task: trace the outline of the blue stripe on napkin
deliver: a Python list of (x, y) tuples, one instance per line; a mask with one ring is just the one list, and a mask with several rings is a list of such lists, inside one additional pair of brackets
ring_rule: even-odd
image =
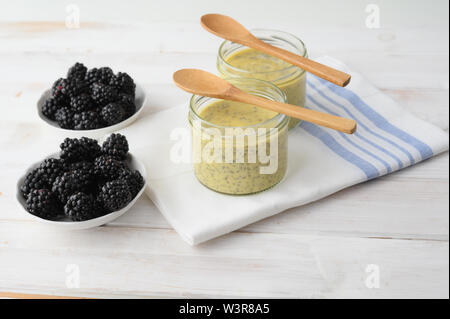
[[(414, 156), (404, 147), (398, 144), (402, 141), (418, 151), (422, 161), (434, 155), (431, 148), (426, 144), (390, 123), (381, 115), (368, 105), (357, 95), (348, 89), (336, 86), (313, 75), (308, 75), (323, 85), (318, 87), (308, 78), (308, 87), (327, 102), (321, 102), (316, 98), (310, 95), (307, 96), (307, 104), (317, 110), (338, 116), (345, 116), (353, 119), (358, 122), (359, 131), (350, 136), (340, 132), (332, 132), (307, 122), (302, 122), (300, 126), (307, 132), (319, 139), (329, 148), (338, 155), (363, 171), (368, 180), (415, 163)], [(366, 125), (347, 107), (336, 100), (336, 96), (344, 99), (370, 122), (374, 124), (376, 128), (371, 128)], [(386, 144), (382, 145), (374, 140), (373, 136), (393, 147), (386, 149)], [(350, 146), (362, 153), (360, 157), (349, 149)], [(374, 151), (366, 148), (370, 145)], [(388, 134), (382, 135), (381, 131)], [(395, 142), (392, 138), (397, 139)]]
[(380, 172), (378, 170), (374, 165), (358, 156), (344, 147), (333, 138), (331, 134), (330, 134), (320, 127), (314, 124), (307, 122), (303, 121), (300, 126), (306, 131), (310, 134), (319, 139), (328, 147), (337, 154), (347, 161), (351, 163), (359, 168), (363, 171), (367, 178), (367, 179), (371, 179), (380, 176)]
[[(390, 173), (392, 170), (391, 166), (386, 161), (369, 151), (359, 145), (351, 140), (347, 135), (341, 132), (336, 132), (339, 134), (349, 143), (363, 152), (372, 157), (380, 162), (385, 166), (388, 173)], [(317, 106), (322, 109), (321, 111), (337, 116), (339, 116), (340, 115), (336, 113), (327, 108), (323, 105), (319, 103), (313, 98), (310, 96), (308, 96), (308, 100), (312, 102)], [(362, 136), (357, 132), (356, 131), (353, 135), (368, 143), (372, 145), (384, 152), (387, 153), (388, 151), (381, 147), (371, 142)]]
[(395, 136), (400, 139), (409, 144), (418, 150), (423, 160), (424, 160), (434, 155), (430, 147), (421, 141), (402, 130), (394, 126), (372, 108), (364, 102), (361, 98), (351, 91), (345, 88), (339, 87), (331, 83), (314, 76), (326, 89), (347, 100), (367, 118), (373, 122), (376, 126), (390, 134)]
[[(409, 159), (410, 165), (414, 165), (414, 159), (410, 152), (401, 146), (387, 138), (375, 132), (368, 127), (363, 123), (360, 122), (356, 116), (355, 116), (343, 105), (335, 101), (328, 96), (322, 91), (317, 88), (310, 82), (308, 82), (308, 86), (312, 88), (316, 92), (324, 98), (333, 104), (341, 109), (346, 113), (348, 117), (358, 122), (358, 128), (362, 128), (372, 135), (390, 144), (399, 150), (406, 155)], [(396, 156), (389, 151), (385, 150), (392, 157), (396, 160), (400, 168), (403, 168), (403, 164), (401, 160)]]

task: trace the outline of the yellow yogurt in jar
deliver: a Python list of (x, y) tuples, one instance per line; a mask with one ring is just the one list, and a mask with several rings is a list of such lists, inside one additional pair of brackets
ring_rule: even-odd
[[(253, 78), (272, 82), (284, 92), (287, 98), (287, 103), (303, 107), (305, 105), (306, 85), (306, 73), (305, 71), (282, 60), (250, 48), (228, 41), (224, 41), (220, 47), (217, 65), (217, 69), (222, 77), (238, 77)], [(254, 34), (262, 40), (268, 43), (288, 50), (302, 56), (307, 57), (306, 49), (302, 41), (291, 35), (280, 31), (262, 30), (254, 30)], [(294, 118), (290, 118), (289, 123), (289, 128), (295, 127), (300, 121)]]
[[(237, 102), (212, 99), (201, 97), (196, 100), (194, 96), (191, 106), (190, 120), (192, 129), (194, 160), (194, 171), (196, 176), (201, 183), (211, 189), (222, 193), (239, 195), (256, 193), (267, 189), (280, 182), (286, 173), (287, 165), (287, 131), (288, 117), (256, 106)], [(253, 81), (253, 86), (262, 89), (261, 83)], [(280, 100), (280, 96), (271, 99)], [(200, 102), (201, 98), (209, 100)], [(212, 150), (211, 145), (218, 148)]]
[(265, 122), (277, 115), (277, 113), (260, 107), (244, 103), (231, 101), (220, 100), (212, 103), (200, 111), (200, 117), (213, 124), (229, 127), (235, 127), (250, 126)]

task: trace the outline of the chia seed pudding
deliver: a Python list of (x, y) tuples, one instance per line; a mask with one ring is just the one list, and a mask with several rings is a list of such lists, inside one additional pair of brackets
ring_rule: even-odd
[[(227, 194), (238, 195), (251, 194), (263, 191), (279, 183), (285, 175), (287, 167), (287, 143), (288, 117), (256, 106), (238, 102), (221, 100), (194, 95), (191, 100), (191, 105), (189, 117), (192, 129), (194, 164), (194, 171), (197, 178), (203, 185), (215, 191)], [(285, 102), (285, 94), (273, 84), (259, 80), (251, 79), (228, 79), (232, 84), (249, 93), (280, 102)]]

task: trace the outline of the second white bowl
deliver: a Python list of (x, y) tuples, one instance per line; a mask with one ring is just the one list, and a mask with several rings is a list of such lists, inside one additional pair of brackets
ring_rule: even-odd
[[(54, 221), (41, 218), (30, 213), (26, 209), (26, 201), (21, 192), (20, 188), (23, 183), (26, 176), (32, 170), (38, 167), (42, 161), (37, 162), (30, 166), (23, 176), (20, 177), (17, 183), (16, 198), (19, 206), (24, 213), (29, 217), (41, 223), (57, 228), (69, 230), (77, 230), (93, 228), (110, 222), (121, 216), (131, 208), (142, 194), (146, 186), (146, 170), (144, 164), (129, 153), (127, 160), (128, 165), (131, 169), (139, 171), (144, 179), (144, 185), (136, 196), (125, 207), (121, 209), (96, 218), (84, 221), (73, 221), (68, 218), (61, 220)], [(58, 153), (54, 153), (45, 158), (57, 158), (59, 157)]]

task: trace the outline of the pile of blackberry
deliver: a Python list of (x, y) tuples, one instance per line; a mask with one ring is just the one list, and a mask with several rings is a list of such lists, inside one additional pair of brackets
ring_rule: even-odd
[(144, 180), (139, 171), (130, 169), (126, 163), (129, 147), (126, 137), (120, 134), (111, 134), (101, 146), (96, 140), (85, 137), (78, 139), (66, 138), (60, 146), (59, 158), (50, 158), (45, 160), (27, 175), (21, 187), (21, 192), (26, 201), (26, 207), (29, 212), (44, 219), (56, 220), (67, 217), (74, 221), (82, 221), (98, 217), (123, 208), (137, 195), (144, 185)]
[(57, 122), (59, 126), (66, 129), (83, 130), (96, 129), (113, 125), (118, 123), (126, 119), (134, 114), (136, 110), (135, 102), (135, 85), (134, 81), (127, 73), (119, 72), (115, 75), (110, 67), (93, 68), (89, 70), (81, 63), (76, 62), (68, 71), (67, 77), (58, 79), (53, 85), (51, 96), (43, 103), (42, 110), (43, 115), (52, 120)]

